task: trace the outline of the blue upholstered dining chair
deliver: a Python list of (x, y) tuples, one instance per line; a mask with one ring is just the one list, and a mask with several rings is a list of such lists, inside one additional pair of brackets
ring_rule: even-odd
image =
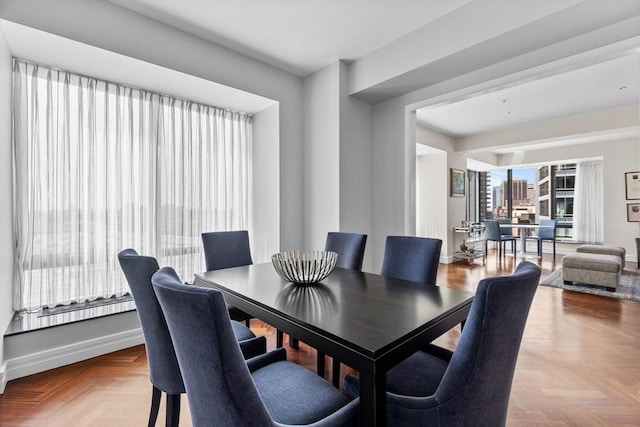
[(529, 236), (525, 236), (525, 250), (526, 248), (526, 240), (537, 240), (537, 250), (538, 256), (542, 257), (542, 244), (545, 240), (553, 242), (553, 251), (554, 257), (556, 254), (556, 238), (557, 220), (553, 219), (547, 220), (541, 220), (539, 224), (540, 226), (537, 235)]
[[(338, 258), (336, 264), (337, 267), (353, 270), (361, 271), (366, 247), (367, 234), (340, 232), (328, 232), (325, 245), (325, 251), (332, 251), (338, 253)], [(333, 358), (332, 373), (333, 384), (338, 388), (340, 379), (340, 362)], [(318, 352), (317, 357), (319, 358), (324, 357), (324, 353)], [(324, 373), (318, 372), (322, 375)]]
[(342, 232), (328, 232), (325, 245), (325, 251), (332, 251), (338, 253), (338, 258), (335, 266), (337, 267), (360, 271), (362, 268), (363, 261), (367, 238), (366, 234)]
[(441, 239), (419, 237), (403, 236), (387, 236), (385, 246), (381, 275), (390, 278), (417, 282), (432, 285), (436, 285), (436, 280), (442, 243)]
[[(234, 231), (206, 232), (201, 234), (205, 259), (206, 271), (212, 271), (222, 269), (249, 265), (253, 264), (249, 242), (248, 230), (236, 230)], [(232, 320), (243, 321), (249, 326), (250, 320), (253, 316), (231, 305), (227, 304), (228, 311)], [(277, 329), (277, 347), (283, 346), (283, 332)], [(297, 349), (297, 341), (293, 346)]]
[[(153, 386), (152, 400), (149, 421), (149, 426), (155, 426), (162, 392), (167, 394), (166, 419), (166, 426), (178, 426), (180, 407), (180, 396), (185, 390), (169, 333), (164, 317), (152, 287), (151, 280), (152, 276), (159, 268), (157, 260), (153, 257), (141, 256), (133, 249), (125, 249), (118, 254), (119, 261), (133, 295), (143, 333), (148, 363), (150, 380)], [(257, 337), (246, 327), (240, 323), (233, 321), (232, 329), (245, 357), (249, 358), (266, 353), (266, 337)]]
[[(248, 230), (238, 230), (236, 231), (205, 232), (201, 234), (205, 259), (205, 263), (206, 271), (211, 271), (228, 268), (253, 264), (249, 242)], [(249, 326), (252, 316), (245, 312), (231, 305), (227, 305), (230, 316), (232, 320), (243, 321)]]
[(349, 400), (345, 395), (319, 376), (300, 366), (286, 360), (286, 351), (281, 348), (250, 360), (245, 365), (238, 347), (234, 342), (233, 333), (222, 294), (218, 290), (182, 285), (171, 267), (166, 267), (159, 270), (152, 278), (153, 286), (167, 321), (186, 388), (193, 426), (264, 426), (310, 424), (317, 426), (344, 426), (357, 424), (359, 399)]
[[(389, 426), (505, 426), (512, 381), (519, 349), (528, 314), (540, 277), (540, 267), (523, 260), (512, 275), (482, 279), (479, 283), (465, 327), (454, 352), (432, 345), (413, 354), (387, 373), (387, 418)], [(350, 396), (358, 395), (358, 379), (348, 374), (345, 378), (345, 393)]]
[(500, 260), (506, 251), (506, 242), (511, 242), (512, 246), (512, 251), (515, 255), (515, 247), (516, 237), (509, 230), (503, 232), (500, 227), (500, 221), (504, 223), (502, 224), (510, 223), (503, 220), (484, 220), (485, 228), (485, 254), (487, 254), (488, 246), (488, 242), (491, 241), (497, 242), (498, 246), (498, 256)]

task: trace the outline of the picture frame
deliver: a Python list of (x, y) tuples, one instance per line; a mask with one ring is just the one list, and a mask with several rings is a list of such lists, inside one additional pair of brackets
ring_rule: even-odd
[(450, 197), (465, 197), (465, 171), (460, 169), (450, 168)]
[(625, 188), (626, 200), (640, 200), (640, 171), (633, 172), (625, 172)]
[(631, 204), (627, 204), (627, 221), (630, 222), (640, 222), (640, 203), (629, 203)]

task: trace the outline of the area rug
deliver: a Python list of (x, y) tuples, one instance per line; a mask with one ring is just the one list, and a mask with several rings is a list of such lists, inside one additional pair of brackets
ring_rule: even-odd
[(614, 292), (608, 290), (604, 287), (578, 283), (570, 284), (564, 284), (562, 277), (562, 267), (552, 273), (540, 282), (541, 285), (569, 290), (579, 292), (617, 298), (640, 301), (640, 271), (628, 270), (623, 270), (621, 277), (620, 283)]

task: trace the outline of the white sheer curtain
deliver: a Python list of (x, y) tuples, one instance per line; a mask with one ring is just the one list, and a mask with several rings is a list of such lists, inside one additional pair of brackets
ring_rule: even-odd
[(603, 199), (603, 172), (602, 161), (597, 160), (595, 161), (583, 161), (577, 163), (574, 199), (574, 211), (573, 222), (574, 240), (579, 242), (600, 243), (604, 242)]
[(193, 273), (204, 268), (199, 234), (203, 231), (250, 227), (250, 206), (251, 117), (51, 69), (14, 60), (14, 88), (13, 187), (15, 252), (14, 309), (22, 310), (121, 295), (129, 291), (117, 261), (117, 252), (131, 246), (141, 253), (158, 257), (161, 265), (173, 265), (186, 280), (191, 280)]
[(162, 96), (159, 135), (161, 165), (158, 177), (160, 192), (159, 228), (162, 244), (162, 259), (182, 274), (184, 280), (192, 281), (194, 272), (204, 271), (204, 260), (201, 250), (201, 233), (205, 231), (247, 229), (250, 223), (251, 161), (251, 120), (249, 116)]

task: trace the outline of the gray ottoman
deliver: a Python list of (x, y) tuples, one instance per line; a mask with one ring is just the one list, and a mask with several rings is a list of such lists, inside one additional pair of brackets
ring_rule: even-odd
[(581, 245), (576, 248), (576, 252), (596, 254), (611, 255), (619, 256), (620, 260), (621, 269), (624, 269), (626, 252), (624, 247), (619, 246), (605, 245), (595, 245), (587, 244), (585, 245)]
[(564, 256), (562, 260), (562, 269), (563, 281), (567, 284), (574, 282), (607, 287), (611, 290), (615, 290), (620, 280), (622, 268), (619, 256), (606, 254), (596, 254), (584, 252), (573, 252)]

